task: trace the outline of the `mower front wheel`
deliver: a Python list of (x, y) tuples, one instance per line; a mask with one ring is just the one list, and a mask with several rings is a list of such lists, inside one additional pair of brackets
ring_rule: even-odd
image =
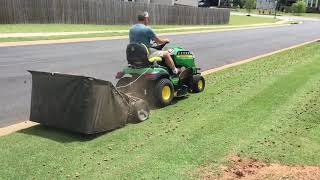
[(158, 81), (155, 86), (154, 93), (155, 100), (157, 104), (158, 105), (162, 107), (165, 106), (170, 105), (174, 96), (174, 88), (172, 83), (169, 79), (165, 78), (163, 78)]
[(195, 77), (194, 75), (192, 79), (191, 86), (192, 92), (196, 93), (201, 92), (204, 90), (205, 86), (205, 78), (204, 80), (203, 76), (199, 75), (195, 75)]

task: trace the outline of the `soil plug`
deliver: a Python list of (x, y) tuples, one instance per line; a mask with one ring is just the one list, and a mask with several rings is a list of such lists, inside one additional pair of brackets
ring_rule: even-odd
[(79, 177), (80, 175), (80, 173), (76, 172), (75, 175), (75, 177)]

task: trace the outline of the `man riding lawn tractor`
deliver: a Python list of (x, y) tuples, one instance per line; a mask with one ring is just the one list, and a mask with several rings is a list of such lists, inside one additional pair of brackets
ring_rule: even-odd
[[(126, 47), (127, 59), (129, 66), (117, 74), (116, 78), (119, 80), (116, 86), (121, 91), (127, 93), (132, 93), (137, 96), (147, 100), (160, 106), (165, 106), (171, 104), (173, 97), (186, 96), (188, 92), (203, 92), (205, 85), (205, 80), (200, 74), (199, 69), (195, 66), (193, 53), (182, 48), (176, 45), (167, 45), (170, 41), (167, 39), (158, 38), (152, 29), (147, 26), (149, 22), (149, 15), (146, 11), (138, 14), (138, 24), (135, 24), (130, 30), (129, 34), (130, 44)], [(152, 46), (151, 41), (157, 42), (158, 46)]]
[(165, 50), (157, 50), (149, 47), (153, 46), (149, 43), (152, 41), (156, 42), (158, 44), (165, 44), (170, 42), (169, 39), (163, 39), (158, 37), (151, 28), (147, 27), (147, 26), (149, 22), (149, 14), (146, 12), (138, 14), (138, 24), (136, 24), (131, 28), (129, 32), (129, 36), (130, 44), (134, 43), (141, 44), (145, 45), (146, 47), (149, 51), (149, 59), (152, 59), (151, 60), (155, 58), (160, 57), (164, 59), (167, 66), (171, 69), (174, 74), (178, 74), (178, 69), (176, 68), (172, 58), (171, 57), (169, 52)]

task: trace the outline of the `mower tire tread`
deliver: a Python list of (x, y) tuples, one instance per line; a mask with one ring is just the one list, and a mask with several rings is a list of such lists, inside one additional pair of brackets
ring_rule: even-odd
[(203, 91), (205, 87), (205, 78), (204, 80), (203, 76), (199, 75), (194, 75), (192, 79), (191, 88), (193, 93), (198, 93)]
[[(156, 105), (163, 107), (171, 104), (172, 101), (174, 96), (174, 88), (172, 83), (169, 79), (165, 78), (161, 78), (163, 79), (158, 80), (155, 85), (154, 90), (154, 96)], [(163, 94), (164, 88), (168, 88), (168, 87), (170, 88), (170, 92), (168, 92), (168, 98), (165, 99), (163, 96)]]

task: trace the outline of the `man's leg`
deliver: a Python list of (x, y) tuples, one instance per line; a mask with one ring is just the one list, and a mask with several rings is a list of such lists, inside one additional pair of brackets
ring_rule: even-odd
[(149, 57), (149, 58), (152, 57), (162, 57), (164, 60), (167, 66), (171, 69), (174, 74), (178, 74), (178, 70), (179, 71), (175, 66), (173, 59), (171, 57), (170, 53), (167, 51), (155, 51), (151, 53)]
[(178, 70), (175, 65), (173, 59), (171, 57), (170, 53), (167, 51), (163, 51), (163, 57), (165, 61), (165, 62), (168, 66), (173, 72), (173, 73), (178, 74)]

